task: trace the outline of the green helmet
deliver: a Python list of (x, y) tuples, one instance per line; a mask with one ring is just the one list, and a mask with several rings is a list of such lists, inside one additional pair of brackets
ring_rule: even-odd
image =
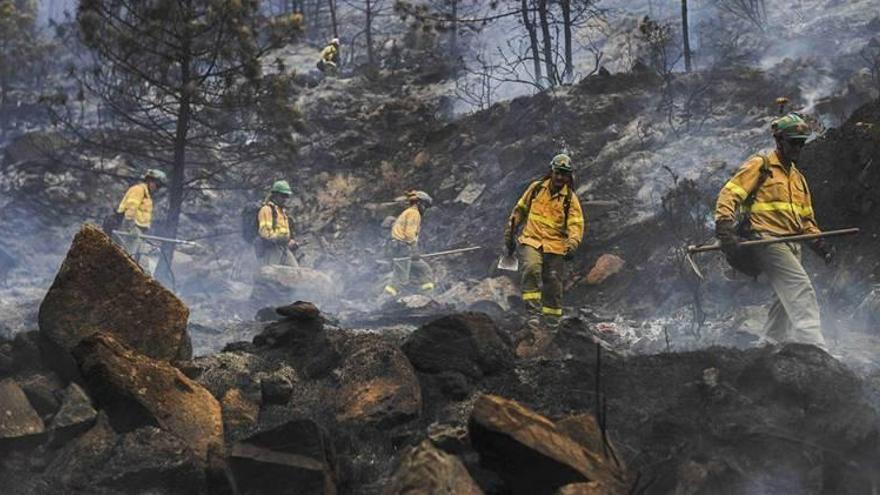
[(789, 139), (806, 139), (810, 137), (812, 132), (809, 125), (799, 114), (792, 112), (773, 121), (771, 127), (774, 137), (781, 137)]
[(559, 171), (571, 173), (573, 172), (572, 162), (570, 157), (567, 154), (561, 153), (554, 156), (550, 163), (551, 170), (555, 171)]
[(164, 185), (167, 183), (167, 175), (163, 171), (156, 169), (148, 169), (143, 177), (146, 179), (152, 179), (159, 183), (159, 184)]
[(292, 194), (292, 190), (288, 182), (284, 180), (279, 180), (274, 182), (271, 189), (270, 193), (277, 193), (289, 196)]

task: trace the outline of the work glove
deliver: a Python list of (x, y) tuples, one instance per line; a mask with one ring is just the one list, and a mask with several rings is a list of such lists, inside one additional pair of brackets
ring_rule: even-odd
[(721, 249), (727, 257), (735, 257), (739, 250), (739, 245), (743, 240), (737, 235), (734, 221), (723, 220), (716, 222), (716, 236), (719, 240), (721, 244)]
[(833, 249), (825, 242), (825, 240), (820, 238), (810, 243), (809, 246), (816, 254), (824, 260), (826, 265), (830, 265), (833, 261), (834, 255)]
[(576, 251), (576, 247), (570, 243), (568, 243), (565, 252), (563, 256), (563, 259), (567, 261), (571, 261), (574, 257), (575, 251)]
[(291, 251), (295, 251), (299, 249), (299, 246), (296, 240), (292, 239), (290, 239), (287, 244), (288, 249)]
[(507, 251), (508, 256), (512, 256), (514, 254), (516, 247), (516, 242), (513, 233), (511, 229), (506, 229), (504, 235), (504, 244)]

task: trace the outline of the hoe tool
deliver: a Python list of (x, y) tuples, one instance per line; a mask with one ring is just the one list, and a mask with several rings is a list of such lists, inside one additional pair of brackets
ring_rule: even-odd
[[(787, 242), (801, 242), (823, 238), (859, 234), (859, 228), (848, 228), (838, 230), (828, 231), (817, 234), (803, 234), (776, 238), (745, 241), (738, 244), (743, 247), (766, 245)], [(712, 251), (717, 251), (721, 249), (721, 245), (718, 241), (712, 244), (697, 246), (692, 245), (687, 247), (685, 256), (691, 268), (700, 279), (704, 278), (701, 272), (692, 258), (693, 254)]]

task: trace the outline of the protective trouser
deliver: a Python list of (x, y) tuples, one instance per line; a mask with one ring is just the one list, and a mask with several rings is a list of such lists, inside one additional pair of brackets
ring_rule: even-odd
[(390, 253), (392, 258), (407, 258), (397, 261), (392, 260), (393, 274), (391, 282), (385, 287), (385, 291), (393, 296), (398, 296), (403, 289), (410, 287), (414, 287), (423, 292), (429, 293), (434, 290), (433, 275), (433, 270), (423, 259), (414, 260), (410, 258), (417, 253), (416, 245), (394, 240), (391, 243)]
[(534, 315), (543, 315), (549, 323), (554, 324), (561, 318), (563, 310), (563, 282), (565, 263), (562, 255), (546, 253), (527, 245), (520, 245), (520, 256), (523, 267), (521, 282), (522, 297), (530, 313)]
[(776, 295), (777, 299), (771, 307), (765, 327), (766, 336), (778, 342), (796, 342), (810, 344), (826, 349), (825, 341), (821, 331), (819, 307), (815, 291), (810, 280), (801, 263), (801, 245), (794, 243), (780, 243), (762, 246), (752, 248), (762, 271), (767, 277)]
[(260, 267), (271, 265), (278, 265), (283, 266), (298, 267), (299, 265), (294, 255), (289, 249), (286, 242), (282, 243), (277, 243), (260, 238), (255, 241), (255, 253)]
[(127, 235), (116, 234), (116, 238), (120, 245), (122, 245), (133, 259), (139, 264), (141, 264), (141, 259), (144, 253), (143, 239), (139, 236), (146, 230), (137, 226), (132, 220), (124, 220), (119, 230)]

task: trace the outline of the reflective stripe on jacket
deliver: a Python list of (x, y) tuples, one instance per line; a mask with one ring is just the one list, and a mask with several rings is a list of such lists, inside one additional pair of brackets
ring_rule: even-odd
[(421, 215), (416, 205), (412, 205), (403, 211), (397, 218), (392, 226), (391, 231), (392, 239), (413, 244), (417, 242), (420, 228)]
[[(811, 195), (805, 179), (793, 162), (789, 171), (782, 165), (775, 150), (766, 155), (770, 173), (756, 193), (755, 200), (750, 209), (750, 222), (753, 231), (777, 236), (820, 233), (812, 206)], [(725, 185), (720, 192), (716, 203), (715, 220), (736, 220), (736, 212), (738, 208), (758, 182), (763, 162), (762, 156), (754, 156), (745, 162)]]
[(288, 222), (288, 218), (284, 209), (271, 202), (267, 202), (259, 209), (258, 216), (259, 234), (261, 238), (268, 240), (274, 240), (282, 238), (291, 238), (292, 233)]
[(130, 187), (125, 194), (117, 209), (117, 213), (124, 213), (126, 219), (134, 221), (137, 226), (145, 229), (149, 228), (151, 224), (153, 204), (150, 195), (149, 188), (146, 183), (140, 183)]
[[(574, 250), (578, 247), (582, 240), (586, 227), (585, 218), (577, 195), (572, 190), (567, 225), (567, 232), (563, 232), (564, 222), (564, 204), (568, 189), (567, 185), (553, 195), (550, 189), (551, 178), (546, 180), (533, 182), (518, 201), (511, 214), (517, 226), (522, 222), (526, 213), (525, 226), (518, 240), (521, 243), (551, 254), (565, 254), (568, 249)], [(536, 186), (541, 188), (529, 207), (529, 201)]]

